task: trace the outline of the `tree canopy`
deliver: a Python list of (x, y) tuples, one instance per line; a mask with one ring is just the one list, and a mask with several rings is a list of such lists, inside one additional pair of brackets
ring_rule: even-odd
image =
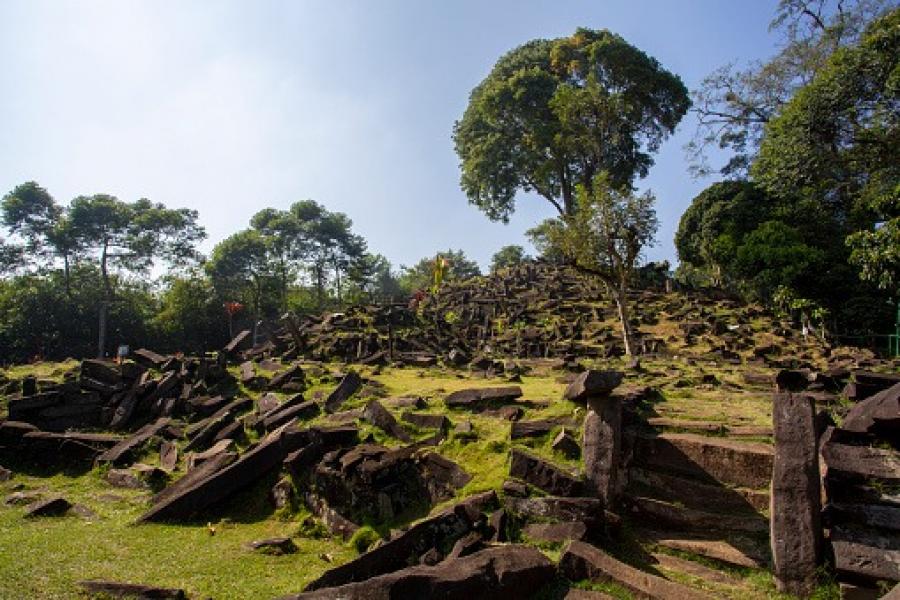
[(578, 29), (571, 37), (531, 41), (502, 56), (488, 76), (472, 91), (467, 109), (454, 128), (454, 143), (461, 162), (461, 186), (470, 201), (493, 220), (507, 221), (514, 210), (517, 191), (535, 192), (546, 199), (562, 214), (574, 214), (576, 187), (590, 188), (596, 175), (605, 171), (614, 187), (630, 186), (636, 177), (644, 177), (653, 163), (652, 155), (673, 131), (690, 105), (687, 90), (679, 78), (666, 70), (655, 60), (610, 31)]

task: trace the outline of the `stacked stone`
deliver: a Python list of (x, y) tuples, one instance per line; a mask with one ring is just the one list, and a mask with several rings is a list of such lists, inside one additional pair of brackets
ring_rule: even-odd
[(613, 506), (616, 499), (617, 482), (620, 459), (622, 419), (622, 399), (611, 393), (622, 383), (623, 373), (618, 371), (589, 370), (580, 374), (569, 386), (564, 395), (567, 400), (585, 404), (587, 409), (583, 430), (583, 454), (586, 489), (593, 495), (600, 499), (605, 507)]

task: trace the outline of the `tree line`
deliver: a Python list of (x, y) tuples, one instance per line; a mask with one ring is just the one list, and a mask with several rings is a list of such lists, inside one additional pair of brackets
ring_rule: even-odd
[[(658, 227), (654, 192), (636, 193), (636, 181), (648, 175), (658, 149), (691, 110), (700, 124), (688, 151), (694, 174), (710, 175), (708, 148), (717, 147), (731, 157), (717, 170), (721, 178), (695, 197), (681, 219), (675, 240), (680, 263), (673, 276), (686, 287), (716, 286), (791, 315), (823, 332), (855, 335), (889, 331), (900, 293), (900, 65), (900, 11), (887, 0), (780, 0), (771, 28), (783, 37), (776, 56), (745, 68), (722, 66), (691, 91), (659, 61), (610, 31), (579, 28), (571, 37), (530, 41), (502, 56), (485, 79), (472, 90), (466, 110), (452, 131), (460, 164), (460, 184), (469, 201), (492, 220), (507, 222), (522, 192), (532, 192), (553, 206), (559, 215), (535, 225), (527, 234), (542, 259), (567, 264), (603, 281), (618, 309), (626, 350), (631, 355), (634, 337), (627, 298), (646, 248), (654, 242)], [(348, 216), (306, 199), (285, 210), (266, 208), (253, 215), (247, 228), (219, 242), (206, 258), (196, 248), (206, 236), (195, 211), (167, 208), (144, 199), (129, 203), (108, 195), (81, 196), (62, 206), (35, 182), (26, 182), (4, 196), (0, 212), (8, 236), (0, 244), (0, 360), (85, 355), (136, 340), (168, 351), (213, 349), (223, 343), (234, 319), (252, 325), (290, 310), (315, 312), (357, 302), (402, 301), (415, 291), (481, 274), (461, 250), (448, 249), (395, 271), (385, 257), (371, 252)], [(506, 246), (492, 258), (492, 271), (528, 260), (522, 246)], [(154, 282), (147, 276), (164, 267), (166, 275)]]

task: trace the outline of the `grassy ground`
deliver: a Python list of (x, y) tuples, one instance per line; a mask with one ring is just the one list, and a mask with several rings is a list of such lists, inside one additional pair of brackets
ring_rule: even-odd
[[(180, 525), (132, 525), (146, 508), (150, 494), (113, 488), (104, 481), (98, 471), (53, 473), (34, 465), (8, 464), (17, 474), (11, 482), (0, 484), (0, 495), (5, 496), (16, 488), (59, 494), (96, 512), (96, 518), (71, 517), (24, 520), (21, 507), (0, 507), (0, 598), (79, 598), (76, 582), (83, 579), (108, 579), (183, 588), (194, 598), (271, 598), (298, 590), (325, 570), (356, 555), (350, 544), (331, 538), (318, 539), (300, 535), (303, 514), (275, 514), (265, 498), (276, 474), (220, 506), (197, 522)], [(498, 418), (444, 409), (442, 398), (452, 391), (473, 386), (509, 385), (502, 379), (489, 380), (440, 369), (385, 369), (378, 374), (366, 367), (362, 374), (382, 384), (384, 396), (423, 396), (429, 403), (428, 412), (446, 413), (454, 424), (467, 419), (473, 423), (477, 438), (467, 439), (452, 435), (437, 448), (440, 453), (462, 465), (474, 478), (456, 497), (500, 487), (508, 473), (508, 450), (514, 443), (576, 470), (579, 465), (550, 449), (553, 434), (520, 443), (509, 440), (509, 423)], [(769, 398), (767, 391), (736, 388), (740, 380), (738, 371), (677, 361), (644, 363), (644, 372), (627, 376), (626, 385), (654, 385), (663, 393), (647, 410), (654, 414), (678, 419), (715, 421), (730, 425), (770, 425)], [(577, 407), (560, 399), (566, 384), (560, 380), (561, 373), (536, 363), (521, 383), (523, 399), (537, 402), (525, 411), (524, 420), (579, 415)], [(767, 572), (748, 571), (738, 576), (735, 585), (709, 591), (731, 598), (777, 598)], [(247, 549), (248, 541), (277, 536), (292, 536), (301, 551), (287, 556), (260, 555)], [(710, 371), (718, 378), (718, 385), (681, 387), (683, 381), (694, 382)], [(41, 376), (60, 376), (67, 366), (42, 364)], [(398, 445), (378, 431), (363, 424), (364, 432), (372, 432), (378, 442)], [(333, 389), (333, 382), (312, 386), (306, 397)], [(619, 598), (628, 598), (626, 591), (608, 585), (599, 587)], [(353, 398), (344, 408), (364, 406), (366, 398)], [(547, 547), (548, 556), (558, 557), (559, 547)], [(622, 368), (621, 363), (614, 361), (601, 366)], [(156, 462), (156, 452), (147, 455), (146, 462)], [(22, 376), (20, 370), (8, 371), (8, 376)]]

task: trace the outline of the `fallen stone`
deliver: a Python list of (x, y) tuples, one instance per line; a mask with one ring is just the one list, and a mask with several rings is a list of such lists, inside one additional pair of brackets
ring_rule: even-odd
[(162, 441), (160, 448), (160, 456), (159, 461), (162, 468), (170, 471), (174, 470), (177, 465), (179, 454), (178, 447), (174, 442), (168, 441)]
[(553, 429), (559, 425), (556, 422), (548, 420), (540, 420), (536, 421), (521, 421), (513, 422), (510, 427), (510, 439), (516, 439), (538, 437), (548, 434)]
[(12, 479), (13, 475), (12, 471), (1, 466), (0, 467), (0, 482), (4, 482), (8, 481)]
[(581, 495), (583, 488), (583, 484), (580, 478), (538, 457), (514, 448), (511, 452), (510, 476), (520, 479), (552, 495), (572, 497)]
[(187, 455), (187, 467), (188, 471), (192, 471), (207, 461), (220, 455), (229, 452), (233, 449), (234, 443), (231, 439), (221, 440), (205, 451), (199, 452), (192, 452)]
[(768, 563), (769, 550), (751, 538), (737, 538), (733, 544), (731, 541), (698, 537), (691, 538), (675, 532), (661, 532), (643, 531), (641, 535), (656, 545), (678, 551), (687, 552), (732, 565), (749, 568), (765, 568)]
[(182, 589), (165, 588), (138, 584), (93, 580), (79, 582), (79, 586), (92, 595), (102, 595), (117, 598), (134, 598), (151, 600), (184, 600), (188, 597)]
[(253, 541), (248, 546), (253, 550), (266, 554), (280, 555), (293, 553), (297, 551), (297, 547), (290, 537), (279, 537)]
[(509, 541), (508, 531), (509, 525), (509, 518), (507, 512), (502, 508), (492, 512), (488, 522), (489, 526), (492, 531), (491, 540), (493, 542), (505, 542)]
[(604, 522), (604, 508), (602, 503), (598, 498), (580, 497), (557, 497), (551, 496), (527, 498), (519, 498), (507, 495), (504, 499), (504, 506), (510, 512), (526, 518), (542, 520), (548, 520), (564, 522), (571, 521), (582, 521), (593, 527)]
[(512, 480), (506, 480), (502, 485), (502, 490), (506, 495), (523, 498), (529, 496), (529, 491), (527, 485), (523, 482)]
[(552, 449), (561, 453), (566, 457), (570, 459), (577, 459), (581, 454), (581, 448), (570, 432), (563, 428), (554, 439), (551, 445)]
[(325, 402), (325, 411), (328, 413), (335, 413), (362, 385), (362, 380), (356, 372), (350, 370), (343, 378), (338, 386), (328, 397)]
[(522, 396), (522, 389), (518, 386), (506, 386), (508, 387), (485, 388), (473, 388), (461, 390), (452, 393), (445, 398), (444, 403), (449, 408), (462, 408), (476, 411), (485, 409), (493, 405), (509, 403)]
[(419, 463), (423, 470), (424, 477), (432, 502), (436, 502), (448, 499), (454, 495), (455, 491), (462, 488), (472, 480), (472, 476), (456, 463), (435, 452), (430, 452), (419, 457)]
[(732, 488), (702, 483), (691, 479), (640, 468), (631, 468), (628, 473), (630, 489), (634, 495), (639, 495), (646, 490), (651, 490), (654, 496), (675, 503), (680, 503), (687, 507), (714, 512), (753, 514), (769, 510), (770, 498), (768, 492), (743, 488)]
[(4, 500), (4, 504), (7, 506), (19, 506), (33, 503), (41, 499), (41, 494), (37, 492), (23, 491), (17, 491), (8, 495)]
[(888, 439), (900, 440), (900, 382), (891, 387), (876, 394), (854, 405), (843, 419), (841, 429), (857, 433), (867, 433)]
[(559, 570), (571, 581), (579, 581), (585, 579), (603, 582), (613, 582), (621, 585), (641, 597), (662, 600), (674, 599), (685, 600), (711, 600), (712, 597), (692, 588), (639, 570), (613, 558), (598, 548), (580, 541), (571, 541), (564, 550), (559, 563)]
[(261, 427), (266, 431), (271, 431), (295, 419), (304, 420), (308, 420), (318, 415), (321, 410), (318, 404), (312, 400), (293, 405), (283, 405), (267, 414), (261, 422)]
[(223, 349), (223, 353), (227, 356), (232, 355), (245, 341), (250, 335), (250, 330), (241, 330)]
[(120, 442), (96, 458), (98, 464), (108, 463), (117, 466), (126, 466), (135, 460), (137, 454), (146, 442), (156, 435), (163, 427), (167, 426), (171, 421), (167, 418), (161, 418), (154, 422), (147, 424), (130, 437)]
[(575, 540), (584, 541), (588, 536), (588, 527), (586, 523), (577, 521), (569, 521), (571, 522), (553, 523), (534, 523), (526, 525), (522, 530), (523, 534), (530, 539), (539, 542), (545, 542), (556, 543), (571, 540)]
[(446, 558), (451, 560), (472, 554), (484, 547), (484, 541), (482, 535), (479, 531), (470, 531), (455, 542), (450, 552)]
[(827, 527), (837, 524), (851, 522), (876, 529), (884, 529), (900, 531), (900, 506), (889, 504), (842, 503), (832, 501), (826, 507), (822, 515)]
[(406, 411), (401, 415), (402, 420), (419, 428), (432, 429), (437, 429), (443, 431), (448, 431), (450, 424), (449, 419), (444, 415), (416, 413), (411, 411)]
[(603, 502), (605, 506), (613, 506), (617, 500), (619, 485), (619, 472), (621, 457), (622, 403), (618, 397), (599, 398), (594, 397), (586, 400), (588, 408), (583, 427), (583, 447), (586, 488)]
[(476, 598), (487, 600), (500, 600), (529, 597), (553, 581), (555, 574), (555, 567), (539, 550), (519, 545), (508, 545), (489, 548), (461, 558), (443, 561), (433, 566), (419, 565), (402, 569), (392, 573), (369, 578), (364, 581), (283, 597), (283, 600), (331, 600), (338, 597), (344, 600), (387, 600), (397, 598), (441, 598), (445, 600), (469, 600)]
[(407, 431), (401, 427), (392, 414), (377, 400), (372, 400), (366, 406), (363, 412), (363, 418), (370, 423), (393, 437), (405, 442), (411, 442), (411, 437)]
[(384, 404), (393, 408), (405, 408), (422, 409), (426, 407), (426, 404), (423, 398), (419, 397), (394, 397), (385, 399)]
[(828, 469), (828, 477), (832, 478), (835, 472), (848, 479), (863, 479), (874, 478), (891, 481), (900, 481), (900, 459), (896, 451), (864, 446), (855, 446), (838, 443), (829, 440), (826, 432), (821, 452)]
[(564, 398), (571, 401), (584, 402), (589, 398), (594, 397), (603, 397), (607, 396), (617, 387), (621, 384), (624, 376), (622, 372), (616, 371), (607, 371), (590, 370), (580, 373), (568, 387), (564, 394)]
[(30, 504), (25, 507), (25, 517), (28, 518), (54, 516), (62, 516), (72, 508), (72, 504), (67, 500), (59, 495), (51, 498), (36, 501)]
[(758, 515), (732, 515), (710, 512), (678, 506), (661, 500), (643, 497), (633, 497), (629, 499), (633, 511), (641, 516), (641, 522), (651, 525), (663, 524), (680, 531), (736, 531), (755, 534), (761, 534), (768, 531), (769, 525), (768, 520)]
[(860, 528), (850, 528), (843, 526), (832, 527), (830, 538), (835, 560), (835, 569), (840, 573), (877, 580), (900, 581), (900, 535), (886, 531), (867, 531)]

